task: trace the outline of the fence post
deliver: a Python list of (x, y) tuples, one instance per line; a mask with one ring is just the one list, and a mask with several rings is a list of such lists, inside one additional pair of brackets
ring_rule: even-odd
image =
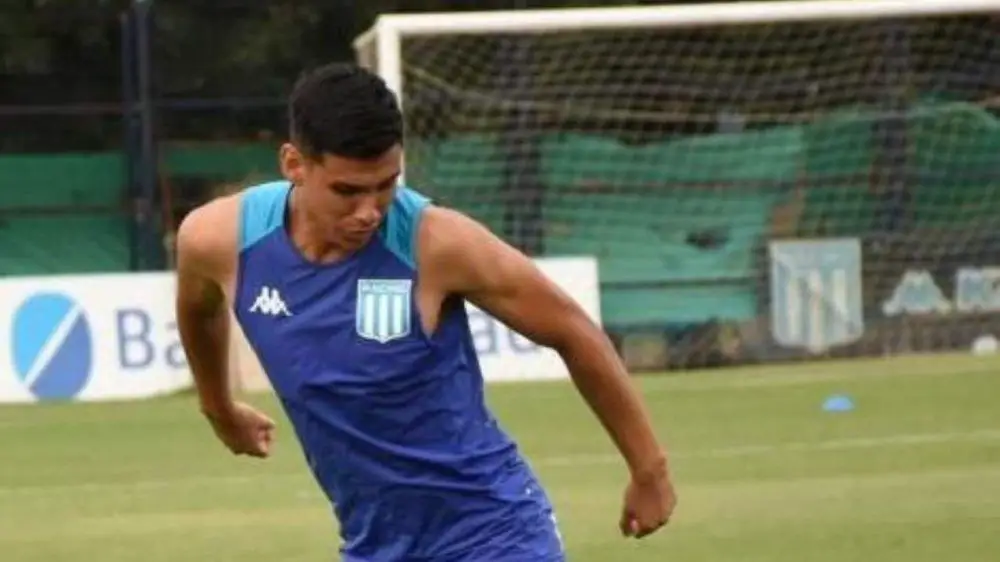
[(139, 189), (136, 212), (139, 224), (142, 269), (157, 269), (163, 267), (165, 260), (165, 254), (157, 194), (158, 178), (158, 165), (155, 124), (155, 102), (152, 89), (152, 62), (150, 41), (152, 21), (152, 8), (153, 0), (134, 0), (137, 79), (138, 83), (137, 100), (139, 127), (139, 160), (137, 184)]
[(133, 12), (130, 7), (119, 15), (121, 39), (121, 72), (123, 136), (122, 149), (125, 185), (124, 194), (127, 205), (127, 233), (129, 246), (128, 267), (132, 272), (140, 269), (140, 238), (137, 212), (139, 197), (137, 178), (139, 166), (139, 157), (136, 151), (139, 139), (139, 125), (136, 114), (137, 107), (135, 77), (135, 25)]

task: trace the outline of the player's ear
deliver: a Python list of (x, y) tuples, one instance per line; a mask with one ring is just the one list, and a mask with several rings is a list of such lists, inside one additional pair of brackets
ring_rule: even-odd
[(279, 163), (283, 176), (294, 185), (302, 185), (304, 178), (305, 157), (301, 152), (293, 143), (283, 143), (279, 150)]

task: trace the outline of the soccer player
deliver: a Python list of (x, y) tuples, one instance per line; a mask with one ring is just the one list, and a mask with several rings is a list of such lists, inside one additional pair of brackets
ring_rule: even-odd
[(518, 449), (485, 406), (483, 382), (463, 302), (470, 301), (532, 340), (559, 352), (578, 389), (622, 453), (630, 474), (619, 524), (624, 535), (642, 538), (667, 523), (676, 502), (664, 449), (659, 445), (641, 399), (607, 337), (585, 312), (536, 268), (533, 262), (464, 214), (435, 205), (397, 180), (401, 172), (403, 125), (396, 98), (380, 78), (354, 65), (332, 64), (307, 74), (297, 82), (289, 101), (290, 141), (280, 148), (280, 166), (286, 181), (262, 184), (212, 201), (189, 213), (178, 230), (176, 310), (181, 338), (192, 370), (201, 409), (220, 440), (234, 453), (266, 458), (271, 451), (273, 420), (231, 396), (227, 367), (230, 307), (266, 372), (298, 438), (314, 477), (332, 503), (340, 526), (345, 562), (550, 562), (565, 558), (551, 502)]

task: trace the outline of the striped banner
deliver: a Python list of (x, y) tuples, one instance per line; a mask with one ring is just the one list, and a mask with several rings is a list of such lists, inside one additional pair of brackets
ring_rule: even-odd
[(857, 239), (833, 239), (835, 240), (783, 241), (771, 242), (769, 250), (771, 265), (771, 318), (772, 334), (776, 342), (786, 347), (803, 348), (818, 354), (833, 346), (855, 342), (864, 332), (861, 280), (861, 249)]

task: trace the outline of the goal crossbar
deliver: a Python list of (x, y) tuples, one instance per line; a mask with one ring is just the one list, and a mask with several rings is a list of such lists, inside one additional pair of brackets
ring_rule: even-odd
[(709, 4), (525, 10), (406, 14), (388, 14), (380, 16), (375, 25), (356, 39), (355, 46), (368, 42), (374, 34), (394, 33), (405, 36), (514, 32), (519, 33), (544, 33), (571, 30), (668, 27), (686, 27), (704, 25), (732, 25), (805, 21), (861, 20), (866, 19), (920, 17), (996, 12), (1000, 15), (1000, 0), (806, 0), (802, 1), (714, 3)]

